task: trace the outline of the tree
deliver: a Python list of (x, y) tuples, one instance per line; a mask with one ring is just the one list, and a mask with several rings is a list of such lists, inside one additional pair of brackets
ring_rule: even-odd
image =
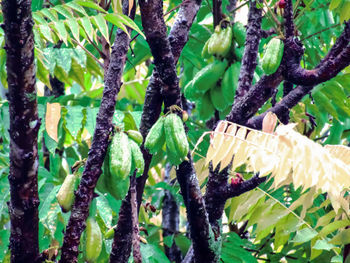
[[(208, 167), (202, 157), (211, 152), (220, 153), (222, 145), (214, 139), (230, 135), (249, 143), (248, 136), (227, 128), (227, 122), (250, 127), (252, 135), (262, 128), (264, 117), (274, 112), (282, 124), (298, 123), (297, 130), (311, 140), (325, 144), (349, 144), (349, 84), (350, 45), (349, 3), (343, 1), (307, 1), (216, 1), (212, 3), (197, 1), (142, 1), (138, 3), (131, 1), (50, 1), (3, 1), (4, 47), (0, 54), (6, 61), (6, 70), (2, 64), (1, 83), (9, 91), (1, 105), (2, 139), (1, 160), (3, 204), (9, 200), (8, 211), (0, 208), (1, 224), (4, 228), (1, 232), (4, 248), (0, 253), (6, 262), (48, 261), (81, 262), (89, 255), (79, 252), (87, 249), (89, 231), (85, 231), (87, 217), (94, 218), (104, 237), (98, 262), (128, 262), (131, 252), (135, 262), (219, 262), (264, 261), (311, 262), (345, 262), (348, 256), (348, 194), (341, 195), (341, 206), (335, 208), (331, 193), (317, 192), (315, 187), (298, 187), (299, 179), (274, 185), (275, 173), (264, 175), (261, 169), (251, 172), (245, 160), (237, 166), (231, 158), (226, 165), (217, 166), (213, 158), (207, 156)], [(130, 130), (139, 130), (144, 139), (162, 114), (174, 113), (183, 116), (182, 108), (191, 116), (185, 125), (188, 139), (195, 154), (189, 154), (171, 169), (174, 159), (165, 147), (152, 155), (143, 143), (140, 147), (144, 161), (144, 172), (138, 177), (135, 170), (112, 186), (109, 176), (109, 151), (121, 151), (109, 148), (111, 138)], [(268, 42), (277, 36), (283, 41), (283, 57), (275, 72), (264, 73), (260, 59)], [(55, 197), (68, 178), (79, 181), (74, 197), (70, 213), (63, 213)], [(203, 85), (197, 85), (204, 72), (215, 64), (224, 64), (222, 74), (211, 71)], [(209, 49), (213, 38), (222, 45), (229, 38), (228, 51), (223, 54)], [(248, 12), (248, 22), (244, 28), (232, 18), (245, 7)], [(45, 84), (56, 96), (36, 96), (35, 82), (42, 88)], [(335, 153), (330, 153), (343, 168), (350, 163)], [(209, 130), (212, 138), (205, 137), (196, 150), (195, 145), (203, 133)], [(222, 94), (226, 82), (234, 99)], [(234, 37), (218, 36), (232, 28)], [(313, 173), (328, 172), (316, 166)], [(57, 90), (65, 84), (65, 96)], [(349, 149), (342, 145), (342, 153), (348, 154)], [(110, 232), (114, 232), (113, 241), (107, 239)], [(347, 190), (347, 182), (338, 182)], [(164, 219), (159, 224), (160, 210)], [(184, 215), (188, 224), (182, 224)], [(165, 2), (168, 12), (163, 13)], [(235, 146), (237, 151), (242, 143)]]

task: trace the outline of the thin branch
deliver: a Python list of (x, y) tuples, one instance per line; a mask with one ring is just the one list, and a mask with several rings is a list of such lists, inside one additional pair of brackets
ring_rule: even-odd
[(89, 55), (103, 68), (104, 68), (103, 63), (102, 63), (89, 51), (82, 45), (77, 41), (76, 40), (72, 38), (72, 41), (76, 43), (78, 45)]
[[(168, 38), (171, 45), (171, 50), (176, 63), (179, 58), (181, 52), (188, 40), (189, 31), (199, 9), (202, 1), (194, 0), (186, 0), (181, 6), (171, 30)], [(131, 225), (129, 220), (131, 216), (130, 200), (129, 195), (123, 200), (119, 215), (118, 224), (115, 234), (110, 261), (111, 262), (127, 262), (131, 248)], [(140, 126), (140, 131), (144, 138), (146, 137), (151, 127), (157, 120), (161, 112), (161, 108), (163, 100), (161, 94), (161, 90), (164, 85), (160, 79), (156, 69), (155, 68), (146, 90), (145, 101)], [(137, 195), (138, 207), (140, 206), (144, 189), (145, 183), (148, 177), (148, 171), (152, 156), (142, 146), (141, 148), (145, 162), (145, 166), (143, 175), (137, 178)]]
[(235, 101), (239, 98), (243, 97), (247, 93), (251, 87), (253, 79), (254, 72), (257, 65), (257, 61), (258, 51), (260, 40), (260, 34), (257, 34), (261, 29), (262, 14), (261, 9), (257, 8), (256, 5), (257, 1), (251, 1), (249, 9), (247, 30), (246, 37), (245, 45), (240, 72), (237, 90), (236, 92)]
[(337, 56), (333, 58), (329, 57), (327, 60), (323, 60), (315, 69), (309, 70), (303, 69), (300, 65), (300, 61), (304, 51), (300, 42), (297, 39), (289, 38), (285, 42), (285, 47), (284, 56), (282, 62), (285, 68), (283, 75), (286, 79), (294, 84), (300, 85), (311, 86), (324, 82), (334, 77), (342, 70), (350, 64), (350, 46), (346, 46)]
[(285, 38), (293, 37), (294, 35), (295, 25), (294, 27), (293, 12), (293, 7), (292, 0), (284, 0), (286, 1), (286, 5), (284, 9), (284, 17), (285, 21), (284, 25), (285, 29)]
[[(130, 39), (127, 34), (120, 30), (118, 30), (115, 42), (112, 48), (111, 61), (105, 79), (105, 86), (101, 103), (96, 121), (96, 128), (94, 132), (93, 139), (79, 187), (75, 194), (75, 200), (65, 234), (62, 249), (62, 253), (60, 263), (76, 263), (79, 251), (80, 237), (85, 228), (85, 222), (89, 213), (89, 206), (92, 200), (94, 193), (94, 189), (101, 173), (101, 168), (106, 154), (109, 141), (109, 135), (112, 130), (112, 121), (115, 110), (116, 98), (121, 86), (121, 79), (128, 49)], [(128, 1), (124, 1), (123, 11), (128, 11)], [(131, 17), (136, 13), (133, 7)]]
[(338, 23), (323, 29), (308, 36), (307, 36), (299, 41), (301, 41), (301, 42), (306, 40), (317, 35), (329, 30), (333, 28), (337, 27), (341, 25), (342, 24)]
[(130, 178), (130, 197), (132, 217), (132, 226), (133, 224), (132, 238), (133, 258), (135, 263), (142, 263), (142, 258), (140, 250), (140, 241), (139, 230), (138, 213), (137, 200), (136, 195), (137, 197), (136, 188), (136, 172), (134, 172), (134, 173)]
[(240, 124), (243, 124), (256, 113), (259, 109), (272, 95), (275, 89), (276, 89), (283, 79), (282, 74), (281, 76), (282, 71), (281, 67), (273, 74), (268, 76), (264, 75), (244, 96), (235, 102), (230, 113), (226, 118), (226, 120)]

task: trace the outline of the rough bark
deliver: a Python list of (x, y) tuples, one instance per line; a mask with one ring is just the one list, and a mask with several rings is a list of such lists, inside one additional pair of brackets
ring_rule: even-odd
[[(168, 37), (175, 62), (179, 59), (181, 52), (188, 40), (188, 36), (190, 28), (199, 9), (201, 2), (200, 0), (189, 0), (182, 3), (171, 30)], [(130, 200), (128, 196), (123, 201), (120, 210), (119, 217), (111, 253), (110, 262), (127, 262), (131, 249), (131, 234), (132, 227), (129, 219), (131, 216)], [(144, 138), (146, 137), (150, 129), (157, 120), (161, 112), (161, 108), (163, 101), (161, 91), (164, 85), (160, 79), (156, 67), (146, 90), (145, 101), (140, 126), (140, 131)], [(143, 175), (137, 179), (137, 193), (138, 207), (140, 206), (144, 187), (148, 176), (149, 167), (152, 157), (142, 146), (141, 148), (145, 161), (145, 166)]]
[(181, 102), (179, 84), (175, 64), (175, 60), (171, 50), (170, 42), (167, 36), (167, 29), (163, 17), (163, 1), (148, 1), (142, 0), (139, 2), (140, 6), (142, 23), (147, 41), (150, 47), (154, 59), (154, 63), (159, 77), (164, 84), (162, 92), (164, 101), (164, 108), (166, 112), (169, 106), (173, 105), (177, 105), (181, 106)]
[(140, 263), (142, 262), (142, 258), (140, 250), (140, 242), (139, 229), (138, 212), (137, 201), (136, 194), (137, 196), (136, 187), (136, 172), (134, 172), (134, 175), (130, 177), (130, 195), (131, 203), (132, 223), (132, 229), (133, 227), (132, 236), (132, 241), (133, 255), (134, 263)]
[(5, 48), (7, 55), (6, 65), (7, 69), (8, 94), (10, 117), (10, 158), (9, 179), (11, 196), (8, 205), (11, 223), (10, 247), (11, 251), (11, 262), (35, 262), (39, 255), (38, 240), (38, 208), (39, 204), (37, 179), (38, 165), (38, 156), (37, 139), (40, 122), (38, 118), (37, 107), (35, 81), (34, 48), (34, 39), (32, 29), (34, 23), (31, 14), (31, 1), (7, 0), (2, 2), (2, 9), (4, 18)]
[(198, 263), (203, 262), (218, 262), (220, 256), (219, 252), (215, 248), (215, 243), (221, 241), (214, 234), (209, 223), (209, 219), (207, 211), (206, 211), (204, 199), (201, 192), (193, 165), (191, 156), (188, 154), (189, 161), (185, 161), (181, 163), (176, 171), (177, 179), (179, 183), (187, 212), (187, 219), (189, 224), (190, 232), (194, 254), (194, 261)]
[[(165, 190), (164, 195), (162, 213), (162, 220), (163, 238), (166, 238), (168, 236), (175, 236), (179, 231), (179, 206), (169, 190)], [(180, 263), (182, 259), (181, 252), (174, 241), (171, 247), (164, 245), (165, 249), (165, 253), (171, 262)], [(168, 162), (165, 168), (164, 182), (170, 184), (170, 171), (172, 167)]]
[(262, 9), (256, 7), (257, 1), (250, 1), (250, 4), (248, 16), (248, 20), (245, 45), (240, 72), (239, 80), (235, 98), (236, 100), (244, 96), (248, 92), (251, 87), (253, 79), (255, 69), (257, 65), (257, 58), (259, 45), (261, 37), (261, 34), (256, 33), (261, 31)]
[(240, 124), (244, 124), (247, 120), (255, 114), (258, 110), (272, 95), (274, 91), (278, 86), (283, 79), (281, 72), (281, 68), (275, 72), (277, 73), (268, 76), (264, 75), (243, 97), (235, 101), (235, 102), (230, 113), (226, 118), (226, 120)]
[[(112, 121), (115, 110), (116, 99), (121, 86), (121, 79), (130, 40), (127, 34), (120, 30), (118, 30), (112, 50), (111, 59), (105, 81), (105, 86), (100, 108), (96, 120), (96, 128), (93, 137), (92, 143), (80, 184), (75, 195), (75, 200), (66, 230), (62, 248), (61, 263), (66, 262), (77, 262), (78, 248), (80, 241), (80, 237), (86, 226), (85, 222), (89, 213), (89, 207), (93, 197), (95, 187), (101, 172), (101, 168), (106, 154), (109, 141), (109, 135), (113, 128)], [(126, 13), (128, 9), (128, 1), (124, 1), (123, 9)], [(135, 11), (135, 7), (132, 8), (132, 17)]]
[(350, 46), (346, 46), (338, 55), (333, 58), (328, 59), (319, 64), (316, 68), (311, 70), (303, 69), (300, 65), (300, 61), (303, 54), (304, 50), (301, 44), (297, 39), (293, 38), (288, 38), (285, 42), (285, 47), (284, 56), (282, 62), (285, 68), (283, 75), (285, 79), (297, 85), (302, 85), (309, 86), (316, 85), (325, 81), (329, 80), (334, 77), (342, 70), (350, 64)]

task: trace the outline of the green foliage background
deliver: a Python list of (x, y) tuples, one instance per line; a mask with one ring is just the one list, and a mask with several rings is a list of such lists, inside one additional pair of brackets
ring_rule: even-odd
[[(98, 6), (92, 2), (68, 1), (64, 4), (57, 0), (50, 1), (54, 7), (43, 8), (43, 0), (34, 0), (32, 4), (33, 11), (38, 90), (39, 88), (38, 109), (42, 123), (39, 133), (39, 194), (40, 198), (39, 219), (40, 250), (62, 245), (64, 229), (70, 215), (62, 213), (55, 197), (61, 184), (75, 162), (86, 158), (94, 129), (103, 89), (103, 70), (98, 61), (99, 55), (94, 46), (88, 43), (87, 38), (100, 47), (98, 37), (103, 36), (113, 43), (116, 27), (124, 28), (132, 23), (120, 15), (113, 15), (112, 7), (106, 14), (98, 12)], [(255, 262), (268, 260), (272, 262), (342, 262), (342, 246), (350, 242), (349, 218), (337, 216), (325, 195), (315, 194), (309, 191), (302, 192), (291, 185), (274, 191), (269, 190), (271, 182), (267, 182), (259, 187), (238, 197), (228, 200), (225, 210), (224, 231), (224, 240), (221, 256), (223, 262)], [(150, 175), (143, 198), (158, 209), (154, 213), (141, 207), (140, 224), (147, 229), (148, 234), (140, 233), (148, 242), (140, 244), (144, 262), (169, 262), (164, 253), (164, 244), (171, 245), (174, 241), (185, 255), (190, 245), (186, 232), (186, 219), (183, 202), (177, 183), (173, 188), (161, 181), (161, 173), (166, 161), (165, 151), (153, 157)], [(350, 69), (346, 68), (338, 76), (314, 88), (311, 96), (307, 96), (291, 111), (291, 122), (298, 122), (298, 131), (323, 144), (350, 144)], [(299, 0), (293, 1), (298, 7), (295, 11), (299, 36), (306, 49), (301, 65), (306, 68), (314, 68), (325, 55), (341, 32), (343, 21), (350, 18), (350, 2), (346, 0)], [(118, 98), (114, 122), (126, 130), (139, 128), (146, 87), (153, 69), (150, 50), (144, 38), (133, 31), (132, 36), (136, 38), (131, 44), (123, 77), (124, 84)], [(0, 27), (0, 81), (1, 85), (0, 122), (0, 258), (9, 263), (8, 241), (9, 237), (9, 217), (6, 203), (9, 199), (9, 187), (7, 177), (9, 170), (9, 111), (5, 93), (7, 88), (3, 31)], [(211, 8), (212, 4), (204, 0), (190, 32), (190, 38), (179, 59), (178, 68), (181, 88), (191, 81), (197, 72), (209, 63), (200, 56), (203, 46), (213, 32)], [(170, 190), (181, 207), (180, 234), (162, 240), (160, 219), (164, 189)], [(103, 233), (116, 224), (121, 203), (108, 194), (99, 193), (97, 200), (97, 221)], [(58, 102), (61, 106), (61, 118), (58, 128), (58, 143), (50, 138), (45, 129), (46, 103)], [(202, 133), (209, 130), (195, 108), (188, 122), (190, 147), (193, 148)], [(44, 84), (50, 87), (49, 75), (54, 76), (65, 84), (65, 95), (58, 98), (42, 96)], [(105, 239), (98, 262), (107, 262), (112, 240)], [(209, 142), (207, 136), (194, 155), (196, 161), (205, 155)], [(43, 141), (49, 152), (50, 170), (44, 168)], [(180, 4), (179, 0), (169, 0), (164, 2), (167, 12)], [(176, 9), (165, 17), (169, 29), (176, 14)], [(266, 15), (263, 19), (263, 28), (268, 29), (274, 22)], [(313, 128), (307, 114), (314, 115), (317, 126)], [(141, 19), (137, 13), (134, 28), (141, 28)], [(260, 57), (269, 38), (260, 42)], [(263, 112), (272, 105), (269, 100), (258, 112)], [(247, 222), (247, 229), (240, 234), (237, 229)], [(282, 84), (276, 97), (278, 102), (282, 95)], [(54, 48), (59, 42), (63, 42), (60, 48)], [(256, 73), (256, 82), (262, 74)], [(223, 8), (224, 14), (233, 17)], [(272, 1), (269, 6), (273, 7), (276, 1)], [(223, 7), (229, 4), (224, 0)], [(246, 1), (239, 1), (243, 6)], [(245, 174), (246, 179), (252, 175)]]

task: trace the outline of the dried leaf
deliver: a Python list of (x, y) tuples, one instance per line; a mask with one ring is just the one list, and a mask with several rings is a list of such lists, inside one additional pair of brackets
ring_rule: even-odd
[(267, 113), (263, 119), (262, 127), (262, 131), (268, 133), (272, 134), (275, 128), (277, 123), (277, 119), (278, 119), (276, 115), (272, 112), (267, 112)]
[(61, 115), (61, 107), (59, 103), (47, 103), (47, 106), (45, 120), (46, 130), (48, 134), (51, 138), (57, 142), (58, 142), (58, 136), (57, 131), (58, 125)]

